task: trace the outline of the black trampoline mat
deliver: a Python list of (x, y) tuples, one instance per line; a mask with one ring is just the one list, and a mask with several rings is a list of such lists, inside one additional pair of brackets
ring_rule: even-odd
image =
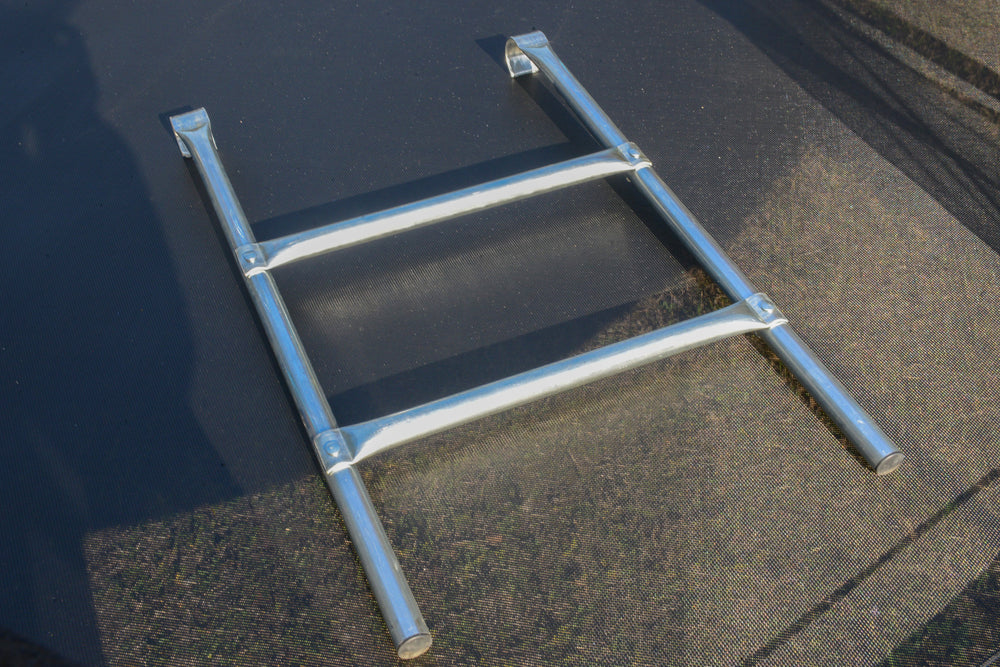
[[(382, 665), (397, 658), (195, 173), (182, 159), (163, 119), (180, 109), (207, 106), (230, 179), (261, 239), (589, 153), (596, 146), (544, 86), (509, 81), (501, 63), (503, 35), (543, 28), (562, 58), (668, 183), (908, 457), (892, 475), (876, 477), (756, 338), (734, 338), (408, 445), (361, 464), (363, 476), (435, 639), (417, 665), (980, 665), (998, 651), (1000, 287), (996, 122), (870, 44), (822, 2), (706, 2), (608, 6), (602, 4), (493, 7), (300, 4), (286, 8), (218, 3), (135, 9), (73, 4), (2, 10), (0, 51), (9, 93), (1, 103), (6, 317), (0, 320), (0, 416), (7, 465), (0, 478), (5, 540), (0, 555), (0, 661), (87, 665)], [(375, 417), (706, 312), (726, 301), (619, 178), (573, 188), (280, 269), (275, 274), (335, 412), (344, 424)]]

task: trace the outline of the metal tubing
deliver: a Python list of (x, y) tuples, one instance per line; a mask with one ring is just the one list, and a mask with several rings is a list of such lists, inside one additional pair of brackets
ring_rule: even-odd
[(405, 231), (547, 192), (637, 169), (649, 164), (633, 145), (622, 144), (603, 151), (388, 209), (260, 243), (259, 247), (263, 256), (263, 264), (249, 269), (254, 272), (275, 267), (331, 251), (345, 248)]
[[(899, 466), (904, 456), (788, 325), (762, 332), (763, 337), (795, 376), (807, 389), (875, 471), (879, 474), (889, 473)], [(628, 140), (557, 57), (544, 34), (537, 31), (508, 39), (505, 58), (512, 77), (541, 71), (562, 95), (569, 106), (604, 146), (617, 146)], [(641, 192), (654, 205), (671, 228), (732, 299), (739, 300), (758, 292), (749, 280), (649, 166), (637, 170), (633, 179)]]
[[(824, 365), (792, 329), (789, 324), (760, 333), (762, 337), (878, 474), (885, 474), (893, 471), (902, 463), (904, 456)], [(634, 179), (636, 186), (658, 210), (674, 231), (730, 297), (736, 299), (755, 292), (755, 288), (715, 241), (650, 167), (637, 170)]]
[[(778, 309), (752, 284), (656, 174), (637, 146), (631, 144), (558, 58), (541, 31), (508, 39), (505, 56), (512, 77), (542, 71), (586, 126), (608, 150), (266, 242), (257, 243), (218, 156), (207, 113), (202, 108), (170, 118), (181, 153), (195, 161), (292, 394), (379, 605), (400, 658), (416, 658), (431, 646), (431, 636), (354, 463), (392, 447), (733, 335), (758, 331), (879, 474), (891, 473), (904, 457), (788, 325)], [(633, 172), (636, 186), (736, 303), (718, 311), (401, 412), (339, 429), (269, 269), (291, 262), (542, 193), (623, 172)]]
[(509, 38), (506, 45), (505, 59), (512, 78), (542, 71), (599, 142), (607, 147), (616, 146), (627, 142), (626, 137), (566, 67), (551, 47), (546, 36), (540, 30)]
[(354, 449), (354, 462), (419, 438), (585, 384), (734, 335), (766, 330), (787, 321), (764, 294), (757, 294), (725, 308), (645, 334), (613, 344), (394, 414), (342, 428), (342, 432)]
[(252, 300), (255, 305), (283, 374), (299, 410), (302, 419), (311, 438), (336, 427), (336, 422), (306, 354), (272, 276), (266, 272), (246, 278)]
[[(418, 608), (405, 576), (394, 553), (360, 477), (353, 466), (347, 465), (326, 476), (328, 485), (336, 501), (360, 559), (363, 564), (371, 588), (379, 604), (384, 619), (395, 643), (398, 656), (403, 659), (415, 658), (427, 651), (432, 643), (432, 638)], [(383, 600), (390, 600), (391, 604), (383, 604)]]
[(756, 292), (749, 279), (729, 258), (724, 251), (659, 177), (652, 168), (645, 168), (636, 172), (632, 181), (639, 190), (653, 205), (675, 233), (700, 263), (732, 299), (741, 299)]
[(170, 118), (183, 155), (193, 158), (237, 260), (244, 270), (245, 282), (324, 470), (328, 485), (338, 505), (400, 657), (412, 658), (427, 650), (431, 642), (430, 634), (360, 478), (350, 465), (348, 448), (342, 446), (335, 419), (306, 354), (272, 276), (265, 271), (249, 274), (246, 269), (260, 263), (260, 256), (252, 232), (218, 155), (207, 114), (203, 108)]
[(902, 463), (904, 456), (850, 395), (847, 390), (830, 372), (788, 325), (761, 332), (762, 337), (778, 355), (795, 377), (799, 380), (848, 439), (879, 475), (890, 473)]

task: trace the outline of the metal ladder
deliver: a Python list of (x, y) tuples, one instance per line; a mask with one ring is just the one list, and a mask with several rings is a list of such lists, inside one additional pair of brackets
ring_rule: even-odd
[[(879, 475), (893, 471), (902, 461), (903, 455), (794, 332), (775, 305), (758, 291), (657, 175), (637, 145), (630, 143), (558, 58), (544, 34), (538, 31), (509, 38), (504, 56), (512, 78), (541, 72), (606, 150), (537, 169), (272, 240), (257, 242), (220, 160), (207, 113), (203, 108), (171, 117), (171, 124), (183, 155), (194, 160), (225, 233), (309, 435), (330, 490), (337, 503), (400, 658), (415, 658), (431, 647), (431, 636), (355, 465), (366, 458), (419, 438), (727, 337), (754, 332), (763, 338)], [(339, 427), (318, 381), (270, 271), (279, 266), (550, 191), (624, 172), (735, 303), (720, 310), (413, 408), (361, 423)]]

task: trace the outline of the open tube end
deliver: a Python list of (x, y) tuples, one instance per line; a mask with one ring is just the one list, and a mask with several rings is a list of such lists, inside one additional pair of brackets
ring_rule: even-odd
[(524, 35), (513, 36), (507, 40), (505, 51), (505, 60), (512, 79), (513, 78), (538, 72), (538, 68), (524, 52), (525, 48), (548, 46), (548, 40), (542, 31), (535, 31)]
[(187, 158), (191, 158), (192, 155), (190, 150), (183, 139), (182, 135), (206, 128), (213, 145), (217, 148), (211, 129), (210, 120), (206, 110), (202, 107), (192, 111), (170, 117), (170, 123), (182, 155)]
[(904, 460), (905, 458), (904, 454), (900, 452), (894, 452), (883, 458), (878, 464), (875, 469), (876, 475), (884, 475), (892, 472), (898, 468)]
[(425, 653), (430, 647), (432, 643), (432, 636), (428, 633), (421, 633), (410, 637), (401, 642), (397, 648), (397, 653), (399, 658), (405, 660), (414, 659)]

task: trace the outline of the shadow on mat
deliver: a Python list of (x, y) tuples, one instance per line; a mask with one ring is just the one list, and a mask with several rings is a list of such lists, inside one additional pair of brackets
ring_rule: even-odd
[(996, 175), (996, 126), (856, 31), (835, 12), (818, 0), (699, 0), (738, 29), (790, 77), (859, 136), (938, 201), (952, 215), (996, 251), (1000, 252), (1000, 190)]
[[(954, 501), (948, 504), (915, 528), (873, 562), (830, 594), (800, 617), (742, 663), (743, 667), (750, 667), (761, 664), (777, 650), (819, 618), (863, 583), (885, 565), (952, 513), (970, 502), (979, 493), (993, 484), (1000, 476), (1000, 469), (993, 469), (972, 486), (957, 496)], [(916, 634), (904, 647), (897, 649), (897, 653), (908, 654), (910, 646), (921, 641)], [(918, 636), (923, 637), (933, 626), (933, 621)], [(891, 657), (885, 667), (902, 663), (893, 663)], [(949, 637), (949, 642), (954, 642), (955, 637)], [(967, 595), (968, 589), (959, 599)], [(904, 664), (926, 664), (921, 662)]]

